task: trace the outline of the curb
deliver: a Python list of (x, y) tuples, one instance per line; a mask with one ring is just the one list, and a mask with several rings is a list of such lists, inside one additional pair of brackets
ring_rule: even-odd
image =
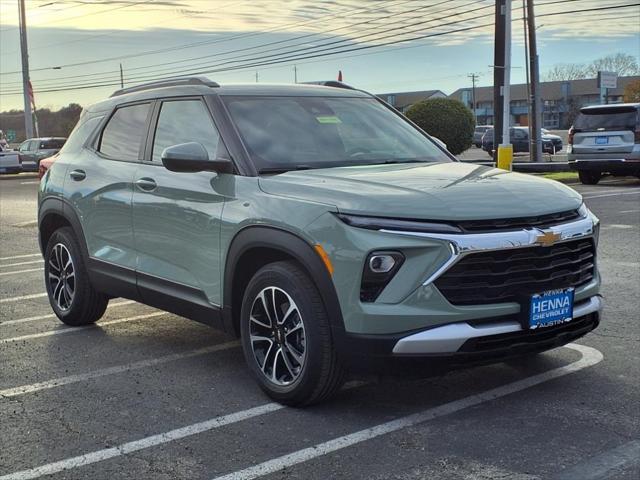
[(21, 180), (33, 179), (37, 179), (38, 177), (38, 173), (36, 172), (23, 172), (25, 173), (11, 174), (4, 174), (0, 175), (0, 181)]

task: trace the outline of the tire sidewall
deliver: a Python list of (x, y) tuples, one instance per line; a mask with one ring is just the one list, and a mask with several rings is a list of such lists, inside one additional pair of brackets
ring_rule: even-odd
[[(61, 319), (68, 317), (73, 317), (81, 307), (81, 297), (83, 294), (83, 287), (87, 281), (80, 252), (76, 242), (68, 228), (63, 228), (54, 232), (51, 236), (47, 244), (44, 257), (45, 265), (44, 271), (45, 279), (45, 285), (50, 304), (56, 315)], [(58, 244), (63, 244), (67, 249), (71, 257), (74, 269), (75, 277), (75, 287), (74, 296), (70, 309), (64, 310), (60, 309), (54, 299), (49, 280), (49, 273), (50, 269), (49, 260), (53, 247)]]
[[(292, 400), (306, 395), (315, 388), (317, 377), (322, 368), (323, 358), (323, 347), (321, 343), (321, 324), (327, 321), (323, 304), (322, 311), (318, 311), (317, 298), (314, 304), (314, 294), (319, 296), (311, 280), (299, 283), (294, 280), (295, 276), (281, 264), (274, 264), (266, 266), (259, 270), (249, 283), (244, 294), (241, 312), (241, 340), (246, 361), (252, 373), (263, 390), (267, 391), (273, 398), (283, 400)], [(272, 383), (265, 377), (255, 359), (249, 339), (249, 317), (254, 300), (260, 291), (268, 287), (277, 287), (289, 294), (298, 307), (304, 323), (306, 342), (306, 356), (302, 371), (294, 382), (285, 386)]]

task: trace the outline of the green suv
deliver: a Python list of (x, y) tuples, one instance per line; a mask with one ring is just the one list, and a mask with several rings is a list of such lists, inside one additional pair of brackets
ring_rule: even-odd
[(576, 192), (556, 182), (456, 161), (441, 145), (384, 102), (371, 95), (336, 82), (327, 85), (223, 86), (199, 77), (148, 84), (115, 92), (110, 98), (85, 109), (73, 133), (41, 182), (39, 198), (39, 239), (45, 260), (45, 281), (52, 309), (67, 325), (85, 325), (100, 320), (111, 297), (124, 297), (217, 327), (241, 339), (246, 360), (259, 385), (275, 400), (292, 406), (320, 402), (338, 389), (349, 370), (412, 366), (455, 365), (499, 360), (563, 345), (597, 327), (602, 306), (596, 262), (598, 223)]

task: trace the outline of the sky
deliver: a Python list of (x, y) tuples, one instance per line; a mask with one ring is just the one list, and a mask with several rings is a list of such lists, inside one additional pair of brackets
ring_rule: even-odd
[[(340, 69), (345, 82), (375, 93), (438, 89), (448, 94), (471, 83), (469, 74), (479, 74), (478, 85), (492, 84), (493, 44), (493, 0), (111, 0), (25, 0), (31, 77), (37, 106), (55, 109), (73, 102), (87, 105), (109, 95), (119, 87), (121, 64), (125, 87), (175, 75), (203, 73), (222, 84), (255, 82), (286, 83), (335, 79)], [(633, 0), (536, 0), (535, 5), (541, 73), (558, 63), (586, 63), (603, 56), (623, 52), (640, 59), (640, 4)], [(22, 108), (18, 0), (0, 0), (0, 111)], [(513, 83), (525, 82), (524, 32), (521, 0), (513, 0)]]

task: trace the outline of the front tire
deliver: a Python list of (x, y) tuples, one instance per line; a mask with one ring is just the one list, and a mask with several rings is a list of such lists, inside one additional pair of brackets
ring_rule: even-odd
[(578, 173), (581, 183), (587, 185), (595, 185), (599, 182), (602, 177), (602, 172), (583, 171), (579, 171)]
[(344, 381), (344, 371), (337, 357), (333, 344), (327, 312), (317, 288), (309, 276), (294, 261), (283, 261), (266, 265), (256, 273), (245, 290), (241, 313), (241, 335), (245, 358), (252, 373), (260, 386), (271, 398), (286, 405), (297, 406), (308, 405), (326, 400), (338, 390)]
[(90, 283), (85, 263), (81, 253), (80, 247), (73, 231), (70, 227), (64, 227), (55, 231), (49, 239), (45, 252), (45, 283), (50, 303), (57, 317), (64, 323), (71, 326), (87, 325), (93, 323), (102, 317), (108, 304), (108, 297), (94, 290)]

